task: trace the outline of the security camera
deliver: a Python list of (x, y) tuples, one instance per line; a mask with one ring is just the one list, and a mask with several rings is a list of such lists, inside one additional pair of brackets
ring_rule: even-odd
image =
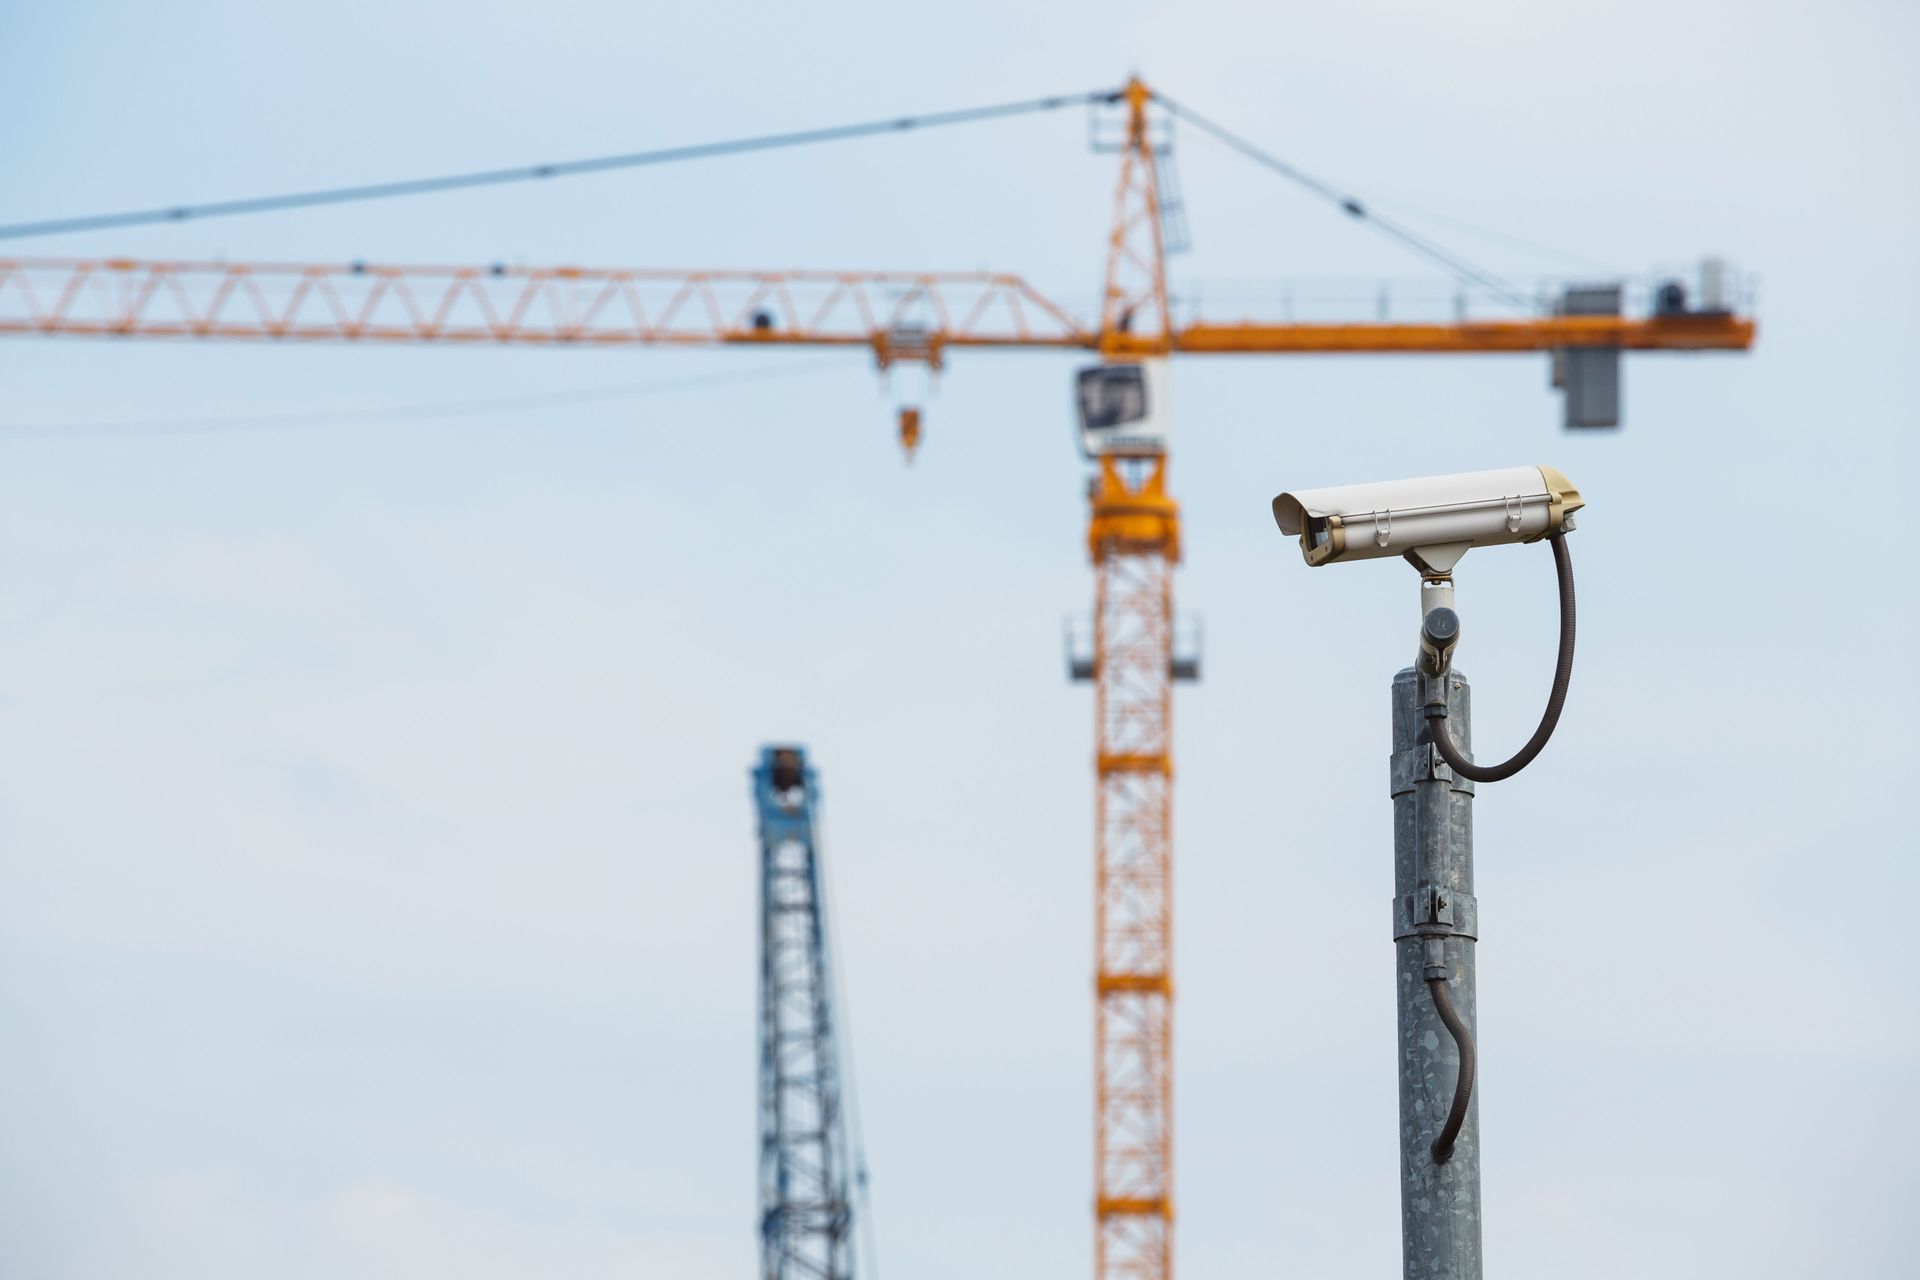
[[(1578, 491), (1562, 473), (1543, 465), (1279, 494), (1271, 505), (1281, 532), (1298, 537), (1308, 565), (1401, 555), (1421, 572), (1421, 637), (1417, 666), (1431, 742), (1455, 774), (1476, 782), (1500, 781), (1520, 771), (1538, 755), (1558, 723), (1570, 680), (1575, 640), (1575, 604), (1572, 568), (1564, 534), (1574, 528), (1573, 514), (1585, 505)], [(1445, 680), (1461, 636), (1461, 621), (1454, 609), (1453, 568), (1474, 547), (1544, 540), (1553, 552), (1560, 600), (1560, 644), (1548, 706), (1532, 738), (1515, 756), (1498, 765), (1477, 765), (1460, 752), (1448, 729), (1449, 706)]]
[(1564, 475), (1548, 466), (1524, 467), (1283, 493), (1273, 499), (1272, 511), (1282, 533), (1298, 537), (1308, 565), (1400, 555), (1429, 577), (1446, 577), (1469, 548), (1550, 538), (1574, 528), (1573, 513), (1584, 505), (1578, 491)]

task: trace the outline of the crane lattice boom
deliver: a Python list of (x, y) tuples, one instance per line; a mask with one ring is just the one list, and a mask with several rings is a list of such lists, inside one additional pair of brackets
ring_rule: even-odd
[[(1088, 320), (1015, 275), (981, 272), (692, 270), (555, 266), (540, 268), (0, 258), (0, 335), (535, 345), (804, 346), (869, 348), (883, 367), (904, 360), (941, 365), (947, 352), (963, 348), (1073, 349), (1127, 359), (1169, 354), (1522, 353), (1591, 346), (1643, 350), (1741, 350), (1753, 343), (1753, 319), (1719, 312), (1658, 316), (1535, 316), (1448, 322), (1192, 322), (1167, 329), (1135, 323), (1135, 309), (1158, 318), (1154, 292), (1132, 279), (1116, 290), (1119, 304)], [(1115, 257), (1114, 270), (1138, 276), (1132, 252)]]

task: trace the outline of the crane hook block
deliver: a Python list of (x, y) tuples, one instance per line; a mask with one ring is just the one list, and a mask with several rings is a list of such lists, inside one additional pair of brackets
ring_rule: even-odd
[(907, 462), (912, 463), (921, 439), (921, 411), (918, 407), (906, 406), (899, 409), (898, 428), (899, 439)]

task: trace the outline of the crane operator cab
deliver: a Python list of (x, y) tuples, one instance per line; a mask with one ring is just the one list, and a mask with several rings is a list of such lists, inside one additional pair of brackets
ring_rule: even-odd
[(1163, 359), (1147, 359), (1130, 362), (1105, 363), (1081, 370), (1076, 377), (1082, 453), (1089, 458), (1108, 456), (1157, 456), (1165, 452), (1169, 384), (1167, 362)]

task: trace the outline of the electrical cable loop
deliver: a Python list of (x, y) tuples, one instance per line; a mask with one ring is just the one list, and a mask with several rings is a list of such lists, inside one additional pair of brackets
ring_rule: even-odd
[(1478, 765), (1468, 760), (1450, 736), (1447, 724), (1448, 706), (1444, 700), (1428, 704), (1425, 710), (1430, 738), (1449, 767), (1459, 776), (1475, 782), (1498, 782), (1517, 774), (1537, 757), (1554, 732), (1565, 705), (1572, 669), (1576, 635), (1576, 606), (1573, 574), (1563, 532), (1546, 538), (1554, 553), (1560, 610), (1559, 644), (1551, 692), (1544, 713), (1532, 737), (1514, 756), (1496, 765)]

